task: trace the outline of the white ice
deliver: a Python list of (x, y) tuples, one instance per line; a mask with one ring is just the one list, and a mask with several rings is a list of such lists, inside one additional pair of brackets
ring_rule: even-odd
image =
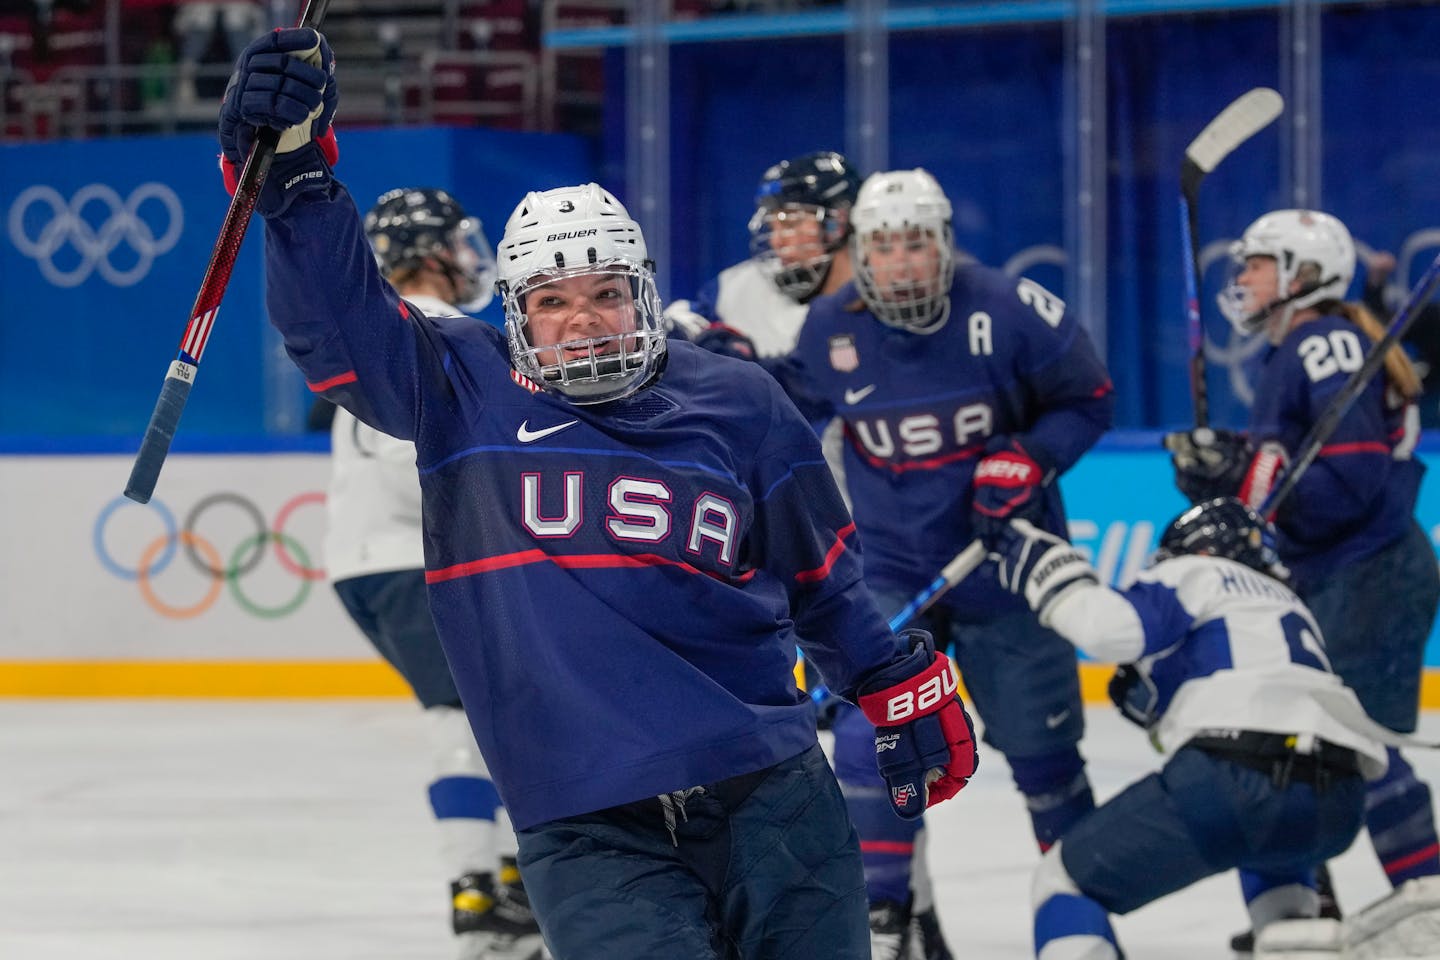
[[(0, 960), (449, 960), (447, 889), (424, 791), (428, 750), (418, 709), (406, 701), (253, 702), (0, 701)], [(1022, 958), (1030, 956), (1029, 877), (1037, 858), (1026, 817), (1002, 760), (992, 754), (964, 794), (931, 812), (931, 850), (942, 922), (958, 959)], [(1228, 958), (1227, 939), (1246, 924), (1236, 881), (1229, 875), (1209, 880), (1116, 921), (1131, 960)], [(1092, 708), (1084, 749), (1101, 799), (1160, 763), (1139, 732), (1105, 708)], [(1389, 889), (1364, 834), (1332, 867), (1341, 907), (1355, 911)], [(1431, 784), (1440, 784), (1440, 754), (1411, 750), (1412, 761)], [(1421, 729), (1440, 733), (1440, 715), (1428, 714)]]

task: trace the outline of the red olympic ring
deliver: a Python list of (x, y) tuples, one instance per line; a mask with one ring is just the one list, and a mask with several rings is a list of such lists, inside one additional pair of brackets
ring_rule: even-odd
[(282, 567), (294, 575), (310, 581), (323, 580), (326, 576), (325, 569), (306, 566), (291, 557), (283, 535), (285, 525), (293, 512), (301, 506), (311, 503), (323, 505), (326, 501), (326, 493), (313, 491), (298, 495), (282, 506), (276, 516), (273, 528), (273, 539), (275, 553)]

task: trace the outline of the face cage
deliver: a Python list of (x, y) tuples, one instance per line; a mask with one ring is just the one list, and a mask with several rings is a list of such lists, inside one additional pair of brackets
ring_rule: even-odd
[[(1242, 239), (1231, 244), (1225, 278), (1221, 289), (1216, 298), (1216, 303), (1221, 313), (1236, 331), (1243, 336), (1251, 336), (1260, 332), (1265, 326), (1285, 284), (1279, 256), (1270, 251), (1249, 248)], [(1265, 304), (1257, 303), (1249, 290), (1238, 282), (1239, 275), (1246, 269), (1247, 259), (1253, 256), (1264, 256), (1273, 258), (1276, 263), (1277, 298)]]
[[(534, 277), (521, 280), (513, 287), (502, 280), (498, 285), (504, 306), (511, 359), (516, 370), (530, 380), (576, 404), (595, 404), (624, 398), (644, 386), (658, 368), (667, 346), (658, 294), (652, 272), (629, 262), (620, 260), (543, 273), (544, 282), (531, 282)], [(634, 310), (635, 330), (535, 347), (530, 345), (526, 332), (528, 319), (523, 308), (527, 293), (553, 281), (598, 273), (617, 274), (627, 277)], [(555, 362), (568, 349), (584, 350), (584, 355)], [(612, 342), (617, 346), (613, 353), (605, 350)]]
[[(781, 292), (797, 302), (804, 302), (823, 286), (836, 253), (845, 243), (845, 227), (828, 208), (797, 204), (788, 204), (779, 208), (760, 206), (749, 222), (751, 254), (765, 276), (769, 278)], [(773, 243), (775, 214), (803, 214), (813, 218), (819, 225), (823, 252), (811, 257), (800, 259), (782, 257), (783, 248), (776, 248)]]
[[(858, 291), (870, 312), (879, 320), (887, 325), (913, 333), (930, 334), (940, 329), (948, 319), (950, 304), (949, 294), (954, 272), (955, 260), (951, 229), (948, 224), (938, 231), (932, 227), (924, 228), (938, 251), (938, 268), (935, 276), (923, 282), (908, 282), (899, 287), (892, 285), (883, 289), (877, 285), (868, 263), (868, 246), (871, 237), (855, 233), (855, 280)], [(896, 290), (910, 294), (904, 297), (896, 297)]]

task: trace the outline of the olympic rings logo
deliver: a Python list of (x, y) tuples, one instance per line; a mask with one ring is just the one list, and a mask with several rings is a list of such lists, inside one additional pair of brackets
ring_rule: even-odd
[[(47, 185), (34, 185), (21, 192), (10, 208), (8, 222), (9, 237), (21, 254), (36, 261), (43, 276), (53, 285), (68, 288), (80, 285), (97, 269), (105, 280), (118, 288), (134, 285), (148, 274), (155, 260), (175, 247), (183, 228), (183, 205), (173, 189), (157, 181), (138, 185), (123, 202), (118, 193), (107, 185), (93, 183), (79, 189), (67, 203), (58, 191)], [(158, 236), (141, 211), (142, 204), (154, 200), (163, 207), (166, 227)], [(49, 215), (34, 237), (27, 230), (26, 216), (36, 204), (47, 209)], [(79, 263), (67, 269), (58, 266), (55, 257), (67, 244), (79, 254)], [(129, 267), (117, 266), (111, 256), (123, 243), (134, 253), (135, 263)], [(104, 209), (104, 220), (97, 229), (85, 215), (87, 208), (97, 204)]]
[[(236, 492), (215, 492), (195, 502), (178, 526), (171, 510), (156, 498), (146, 506), (160, 519), (165, 531), (146, 543), (139, 551), (134, 566), (126, 566), (115, 559), (107, 543), (107, 529), (119, 509), (136, 505), (124, 497), (116, 497), (101, 510), (93, 528), (93, 545), (99, 561), (108, 572), (121, 579), (135, 582), (148, 607), (166, 618), (181, 620), (195, 618), (213, 607), (226, 587), (240, 608), (261, 619), (276, 619), (292, 613), (304, 604), (315, 581), (326, 579), (325, 570), (311, 565), (311, 556), (298, 539), (284, 530), (297, 510), (308, 505), (324, 505), (327, 495), (314, 490), (294, 496), (280, 507), (271, 523), (254, 502)], [(241, 581), (258, 568), (265, 558), (271, 551), (281, 570), (300, 582), (294, 594), (278, 604), (264, 606), (242, 588)], [(202, 517), (215, 507), (236, 507), (255, 531), (243, 537), (224, 556), (212, 541), (197, 531)], [(180, 557), (207, 583), (199, 599), (184, 604), (160, 598), (154, 580), (169, 569)]]

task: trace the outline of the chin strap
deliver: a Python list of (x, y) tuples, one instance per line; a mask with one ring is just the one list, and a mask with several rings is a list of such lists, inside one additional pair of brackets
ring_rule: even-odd
[(1245, 318), (1244, 323), (1246, 327), (1251, 327), (1257, 331), (1274, 315), (1276, 311), (1289, 306), (1296, 301), (1310, 295), (1319, 290), (1340, 280), (1339, 275), (1333, 275), (1320, 281), (1307, 285), (1297, 292), (1289, 296), (1273, 301)]

